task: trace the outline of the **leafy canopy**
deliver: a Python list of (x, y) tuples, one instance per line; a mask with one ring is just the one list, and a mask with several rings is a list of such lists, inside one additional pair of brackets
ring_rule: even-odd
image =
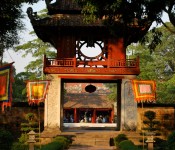
[(0, 19), (1, 23), (0, 24), (0, 63), (1, 65), (2, 61), (4, 49), (6, 49), (13, 46), (13, 45), (18, 43), (19, 42), (19, 38), (18, 31), (19, 30), (23, 29), (24, 26), (21, 19), (25, 16), (23, 15), (22, 10), (22, 4), (24, 3), (28, 3), (32, 4), (39, 1), (40, 0), (1, 0), (0, 11)]

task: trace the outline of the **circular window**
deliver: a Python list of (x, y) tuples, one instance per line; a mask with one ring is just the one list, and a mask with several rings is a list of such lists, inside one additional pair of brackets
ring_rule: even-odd
[(97, 44), (95, 42), (94, 47), (87, 47), (87, 43), (86, 43), (83, 45), (82, 46), (80, 50), (83, 55), (89, 57), (96, 57), (102, 53), (102, 51), (101, 47)]
[(91, 60), (89, 61), (98, 60), (96, 59), (101, 60), (102, 58), (103, 56), (104, 58), (104, 43), (101, 41), (97, 41), (95, 42), (90, 46), (89, 47), (86, 41), (77, 41), (77, 48), (76, 52), (77, 56), (77, 59), (84, 60)]

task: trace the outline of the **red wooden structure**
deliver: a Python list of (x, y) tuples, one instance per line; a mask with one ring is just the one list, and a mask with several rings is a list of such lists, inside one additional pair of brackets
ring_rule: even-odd
[[(133, 42), (136, 42), (141, 35), (142, 37), (151, 25), (138, 26), (138, 24), (133, 17), (133, 22), (127, 25), (123, 25), (119, 19), (117, 23), (118, 25), (117, 31), (115, 34), (111, 32), (110, 28), (103, 24), (103, 19), (98, 19), (96, 22), (87, 24), (83, 20), (83, 16), (81, 13), (81, 8), (72, 0), (58, 0), (52, 4), (50, 0), (46, 0), (46, 4), (48, 9), (49, 16), (43, 19), (41, 19), (36, 15), (30, 7), (27, 12), (37, 36), (45, 42), (51, 43), (57, 50), (57, 58), (47, 58), (45, 55), (44, 62), (44, 73), (48, 74), (52, 73), (57, 74), (99, 74), (112, 75), (110, 74), (119, 75), (137, 75), (140, 73), (139, 66), (139, 58), (135, 59), (126, 59), (126, 47)], [(81, 50), (85, 47), (90, 47), (95, 49), (90, 53), (96, 53), (96, 48), (99, 47), (101, 52), (93, 56), (88, 56)]]
[[(118, 104), (116, 108), (120, 110), (116, 112), (120, 119), (121, 101), (121, 84), (122, 79), (132, 78), (140, 73), (139, 62), (139, 58), (133, 59), (127, 59), (126, 54), (126, 47), (132, 43), (137, 41), (146, 33), (150, 26), (150, 24), (146, 24), (138, 25), (137, 19), (133, 18), (130, 24), (123, 25), (122, 19), (116, 20), (116, 31), (112, 32), (111, 28), (103, 24), (105, 17), (99, 19), (95, 22), (91, 23), (84, 23), (84, 17), (81, 13), (81, 9), (82, 10), (74, 0), (57, 0), (52, 3), (52, 0), (45, 0), (48, 11), (48, 16), (44, 18), (39, 18), (36, 12), (33, 12), (32, 8), (28, 8), (27, 12), (37, 36), (45, 42), (49, 42), (54, 46), (57, 51), (57, 56), (54, 58), (47, 58), (47, 56), (44, 56), (44, 66), (43, 70), (46, 75), (53, 74), (59, 75), (57, 77), (61, 79), (89, 81), (94, 80), (107, 80), (110, 82), (111, 80), (115, 81), (118, 85)], [(74, 114), (77, 114), (77, 110), (73, 109)], [(96, 112), (93, 110), (93, 114), (95, 117)], [(77, 115), (74, 116), (75, 120), (77, 121)]]

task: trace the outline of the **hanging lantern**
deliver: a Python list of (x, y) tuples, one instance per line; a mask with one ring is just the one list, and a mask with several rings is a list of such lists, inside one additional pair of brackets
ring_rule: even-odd
[(96, 91), (96, 86), (89, 84), (91, 85), (88, 85), (85, 87), (85, 91), (89, 93), (92, 93)]

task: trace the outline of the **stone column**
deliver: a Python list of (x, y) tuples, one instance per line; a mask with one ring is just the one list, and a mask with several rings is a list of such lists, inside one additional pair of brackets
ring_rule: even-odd
[(122, 79), (121, 92), (121, 130), (136, 130), (137, 126), (137, 104), (134, 100), (134, 97), (132, 87), (131, 81), (128, 79)]
[(61, 102), (61, 78), (54, 74), (54, 76), (52, 73), (52, 79), (49, 86), (49, 89), (47, 97), (45, 101), (44, 119), (44, 130), (51, 129), (55, 130), (55, 132), (56, 134), (56, 131), (60, 131), (62, 124), (61, 118), (62, 119), (63, 119), (61, 115), (61, 111), (62, 107)]

